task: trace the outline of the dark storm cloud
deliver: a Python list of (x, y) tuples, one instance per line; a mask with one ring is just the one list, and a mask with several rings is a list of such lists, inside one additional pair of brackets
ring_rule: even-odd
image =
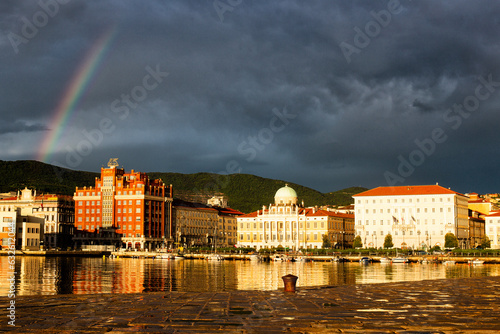
[[(214, 7), (214, 1), (64, 1), (44, 1), (59, 6), (32, 38), (23, 36), (24, 25), (45, 10), (36, 2), (5, 1), (0, 4), (0, 95), (4, 133), (31, 130), (29, 137), (2, 143), (1, 159), (33, 158), (36, 151), (32, 145), (48, 133), (34, 130), (56, 129), (50, 120), (76, 72), (99, 38), (111, 28), (114, 33), (107, 50), (66, 125), (66, 130), (50, 161), (78, 169), (96, 170), (112, 156), (119, 158), (124, 167), (148, 171), (215, 172), (224, 171), (229, 161), (236, 161), (243, 172), (293, 181), (325, 192), (357, 184), (372, 187), (386, 184), (386, 171), (398, 175), (399, 157), (407, 159), (418, 147), (415, 143), (431, 138), (434, 129), (442, 129), (446, 139), (408, 176), (402, 177), (402, 184), (444, 182), (460, 191), (470, 191), (477, 182), (478, 191), (498, 191), (499, 185), (486, 174), (480, 178), (466, 179), (463, 174), (488, 170), (486, 164), (498, 164), (497, 131), (500, 82), (499, 52), (500, 4), (486, 1), (378, 1), (243, 1), (223, 11)], [(474, 102), (475, 90), (489, 75), (493, 82), (487, 98), (478, 100), (479, 104), (466, 118), (453, 109), (455, 105)], [(96, 135), (89, 154), (72, 161), (68, 155), (88, 140), (89, 132)], [(153, 89), (147, 68), (169, 73)], [(275, 121), (276, 111), (286, 111), (293, 116), (283, 122)], [(99, 134), (102, 119), (111, 121), (112, 130)], [(459, 163), (469, 155), (475, 156), (475, 166)], [(13, 46), (13, 34), (27, 41)], [(340, 45), (350, 45), (355, 52), (348, 54)]]
[(49, 130), (45, 125), (41, 124), (28, 124), (27, 122), (23, 121), (15, 121), (17, 122), (10, 123), (6, 122), (2, 122), (0, 125), (0, 135), (14, 133), (36, 132), (43, 131), (47, 131)]

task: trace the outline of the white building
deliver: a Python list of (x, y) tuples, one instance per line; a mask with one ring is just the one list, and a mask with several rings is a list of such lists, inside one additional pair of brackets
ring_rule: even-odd
[(500, 212), (495, 212), (485, 217), (485, 229), (486, 235), (489, 239), (491, 243), (490, 246), (493, 249), (500, 249)]
[(0, 205), (0, 240), (1, 242), (0, 249), (6, 249), (31, 250), (40, 250), (44, 236), (44, 220), (40, 218), (30, 215), (23, 215), (21, 208), (10, 205)]
[(354, 216), (352, 215), (311, 208), (305, 208), (298, 204), (298, 198), (294, 189), (286, 186), (279, 189), (275, 195), (275, 203), (255, 212), (237, 217), (238, 227), (238, 247), (252, 247), (256, 249), (278, 247), (288, 248), (292, 250), (322, 248), (323, 244), (323, 236), (327, 235), (332, 245), (341, 248), (351, 247), (354, 236)]
[[(74, 202), (70, 196), (50, 194), (42, 194), (37, 195), (36, 190), (26, 189), (18, 191), (17, 195), (0, 199), (0, 212), (18, 211), (17, 216), (19, 217), (18, 222), (41, 224), (38, 228), (41, 228), (42, 238), (39, 245), (35, 244), (38, 237), (23, 235), (19, 240), (26, 237), (32, 241), (19, 242), (17, 246), (22, 247), (26, 246), (39, 248), (42, 246), (49, 249), (58, 247), (64, 249), (72, 246), (72, 240), (74, 225)], [(25, 226), (24, 231), (36, 231), (37, 227), (31, 226)]]
[(356, 235), (361, 236), (364, 247), (383, 247), (385, 237), (389, 234), (392, 236), (394, 247), (418, 249), (436, 246), (444, 247), (446, 233), (453, 233), (459, 241), (459, 246), (463, 246), (467, 242), (469, 225), (468, 220), (468, 198), (467, 196), (437, 185), (422, 186), (378, 187), (353, 196), (355, 200), (355, 223)]

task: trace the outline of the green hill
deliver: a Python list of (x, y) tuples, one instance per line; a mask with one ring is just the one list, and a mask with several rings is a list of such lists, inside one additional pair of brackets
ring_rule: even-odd
[(26, 161), (4, 161), (0, 160), (0, 193), (20, 190), (26, 187), (35, 189), (39, 192), (46, 193), (53, 193), (69, 195), (73, 195), (77, 186), (94, 185), (95, 177), (99, 177), (100, 173), (96, 173), (81, 171), (76, 171), (62, 168), (32, 160)]
[[(328, 193), (322, 193), (313, 189), (296, 184), (279, 180), (269, 179), (247, 174), (222, 175), (207, 173), (186, 174), (172, 173), (148, 172), (149, 177), (154, 179), (160, 178), (167, 184), (173, 184), (174, 197), (196, 201), (204, 201), (215, 194), (224, 194), (228, 199), (229, 205), (233, 208), (246, 213), (257, 210), (274, 202), (274, 196), (277, 190), (287, 184), (295, 190), (299, 197), (299, 202), (304, 201), (305, 206), (338, 205), (347, 205), (353, 203), (352, 196), (368, 189), (360, 187), (354, 187)], [(35, 161), (0, 161), (0, 192), (16, 191), (25, 187), (34, 188), (41, 192), (73, 195), (76, 187), (93, 186), (95, 177), (99, 177), (99, 173), (70, 170)]]

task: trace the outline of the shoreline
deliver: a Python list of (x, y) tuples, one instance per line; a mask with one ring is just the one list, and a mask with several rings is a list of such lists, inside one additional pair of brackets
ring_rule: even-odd
[[(285, 292), (281, 289), (270, 291), (172, 292), (117, 294), (21, 296), (15, 297), (16, 313), (16, 327), (7, 326), (7, 309), (3, 306), (0, 311), (0, 330), (30, 333), (103, 333), (107, 332), (204, 333), (226, 332), (237, 333), (316, 333), (349, 332), (407, 333), (413, 331), (429, 331), (433, 333), (492, 333), (500, 330), (500, 277), (477, 277), (439, 280), (302, 288), (298, 285), (296, 293)], [(8, 297), (0, 297), (0, 304), (9, 305)]]
[[(108, 257), (112, 255), (119, 258), (155, 258), (164, 253), (156, 252), (127, 252), (105, 251), (24, 251), (16, 250), (15, 256), (61, 257)], [(461, 256), (441, 254), (439, 255), (408, 256), (407, 258), (410, 263), (417, 263), (426, 260), (433, 263), (440, 263), (446, 261), (454, 261), (457, 263), (467, 263), (471, 260), (478, 259), (483, 260), (485, 264), (500, 264), (500, 256), (495, 256), (465, 255)], [(328, 255), (301, 255), (301, 257), (314, 261), (321, 262), (331, 262), (338, 256)], [(247, 261), (251, 260), (252, 254), (219, 254), (227, 260), (242, 260)], [(205, 259), (209, 253), (192, 253), (183, 255), (187, 259)], [(363, 255), (355, 254), (357, 255), (343, 255), (342, 257), (349, 262), (358, 262)], [(375, 262), (379, 262), (383, 256), (369, 256)], [(11, 255), (8, 251), (0, 250), (0, 256), (6, 256)]]

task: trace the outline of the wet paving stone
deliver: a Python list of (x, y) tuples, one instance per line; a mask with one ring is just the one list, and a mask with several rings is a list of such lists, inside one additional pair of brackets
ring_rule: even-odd
[(500, 333), (500, 277), (484, 277), (387, 284), (379, 284), (298, 289), (296, 293), (286, 293), (282, 291), (240, 291), (213, 293), (192, 293), (176, 292), (133, 294), (69, 295), (16, 297), (16, 327), (7, 326), (7, 306), (9, 301), (8, 297), (0, 297), (0, 332), (29, 333), (236, 333), (388, 333), (396, 334), (453, 333)]

